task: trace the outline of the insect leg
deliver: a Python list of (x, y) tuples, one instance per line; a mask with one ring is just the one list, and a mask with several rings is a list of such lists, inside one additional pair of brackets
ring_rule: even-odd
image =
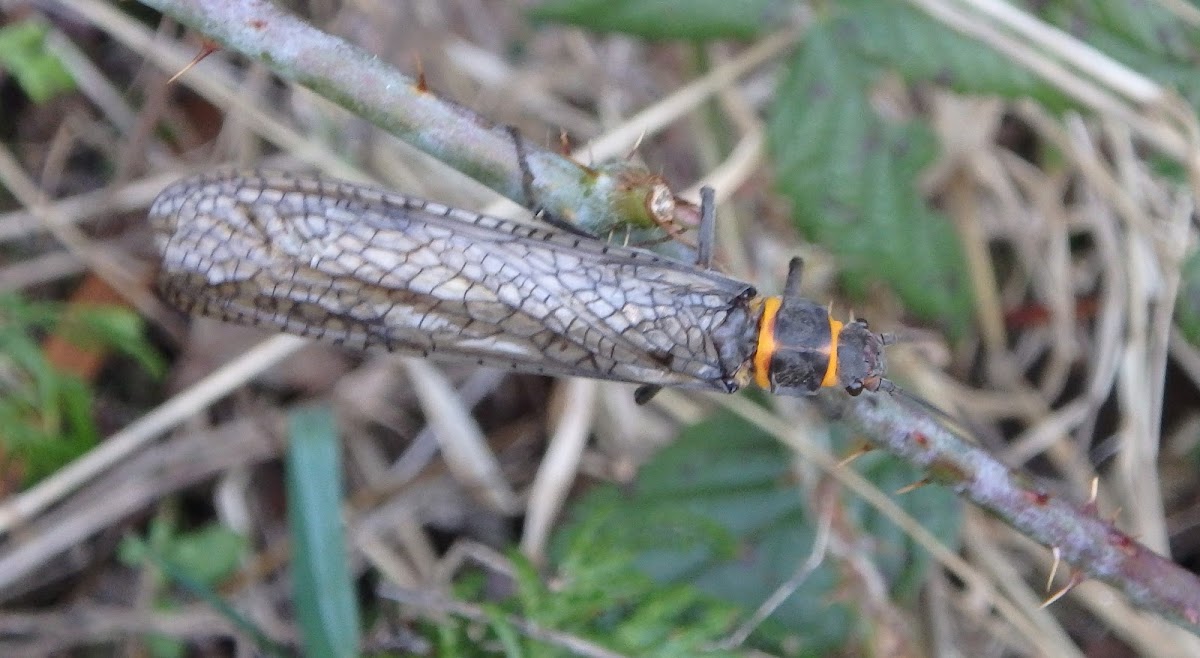
[[(715, 239), (715, 190), (710, 186), (703, 186), (700, 191), (701, 199), (701, 219), (698, 233), (697, 248), (697, 265), (704, 269), (711, 269)], [(634, 395), (635, 403), (641, 405), (648, 403), (663, 387), (654, 385), (643, 385), (636, 390)]]
[(783, 291), (783, 296), (785, 299), (791, 297), (799, 297), (804, 263), (802, 258), (797, 256), (792, 258), (789, 264), (789, 269)]
[(661, 391), (663, 387), (656, 385), (650, 385), (648, 384), (640, 386), (635, 390), (634, 397), (635, 403), (638, 405), (643, 405), (647, 403)]
[(704, 186), (700, 189), (701, 201), (701, 216), (697, 241), (697, 265), (705, 269), (711, 269), (712, 263), (715, 239), (715, 190), (710, 186)]

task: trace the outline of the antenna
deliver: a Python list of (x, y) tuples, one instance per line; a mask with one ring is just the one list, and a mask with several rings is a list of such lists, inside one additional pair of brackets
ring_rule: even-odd
[(789, 268), (782, 295), (784, 298), (800, 296), (800, 292), (804, 263), (802, 258), (797, 256), (792, 258), (789, 262)]

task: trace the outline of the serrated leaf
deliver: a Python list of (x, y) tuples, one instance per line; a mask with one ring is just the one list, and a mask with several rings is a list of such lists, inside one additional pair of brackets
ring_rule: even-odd
[(599, 31), (619, 32), (651, 39), (680, 39), (699, 40), (725, 38), (750, 38), (777, 25), (794, 4), (785, 0), (743, 0), (739, 2), (724, 0), (550, 0), (535, 7), (529, 14), (531, 19), (566, 23)]
[(504, 655), (559, 656), (562, 648), (556, 643), (545, 643), (522, 634), (506, 638), (502, 634), (509, 632), (509, 614), (539, 626), (587, 640), (625, 655), (653, 658), (683, 658), (699, 655), (720, 658), (737, 654), (712, 650), (736, 620), (732, 607), (702, 594), (686, 584), (662, 587), (632, 567), (632, 552), (607, 540), (610, 525), (621, 522), (622, 510), (606, 505), (574, 524), (569, 533), (558, 532), (554, 538), (555, 576), (547, 583), (542, 570), (514, 550), (509, 556), (516, 588), (514, 595), (502, 600), (494, 599), (495, 587), (486, 587), (484, 573), (468, 570), (455, 580), (454, 589), (459, 598), (475, 600), (486, 596), (485, 610), (489, 613), (488, 636), (464, 631), (468, 625), (448, 619), (438, 624), (439, 655), (472, 656), (486, 653), (465, 648), (504, 643)]
[(1038, 16), (1095, 45), (1097, 39), (1108, 42), (1120, 42), (1143, 53), (1178, 60), (1195, 57), (1195, 48), (1200, 39), (1195, 30), (1166, 6), (1125, 0), (1095, 0), (1080, 2), (1055, 0), (1039, 6)]
[(936, 82), (961, 93), (998, 95), (1009, 98), (1030, 97), (1052, 108), (1064, 108), (1069, 105), (1067, 97), (1022, 66), (980, 42), (966, 37), (908, 4), (868, 1), (848, 3), (837, 21), (837, 29), (847, 50), (860, 55), (875, 65), (897, 72), (910, 82)]
[[(847, 515), (871, 536), (876, 547), (873, 560), (888, 579), (895, 597), (910, 599), (918, 594), (932, 558), (902, 529), (883, 516), (877, 509), (858, 497), (849, 500), (846, 506)], [(926, 529), (952, 548), (957, 546), (957, 539), (962, 521), (962, 503), (949, 490), (935, 486), (925, 486), (896, 496), (896, 501)], [(922, 479), (919, 472), (884, 452), (873, 452), (854, 461), (854, 468), (884, 492), (895, 492), (912, 485)]]
[(1106, 54), (1138, 72), (1175, 89), (1194, 107), (1200, 104), (1200, 76), (1196, 75), (1196, 62), (1200, 55), (1200, 34), (1165, 7), (1151, 3), (1131, 3), (1124, 0), (1096, 0), (1095, 2), (1075, 3), (1052, 2), (1045, 5), (1040, 13), (1042, 17), (1077, 36)]
[[(602, 537), (606, 550), (635, 550), (637, 567), (664, 584), (687, 584), (750, 611), (788, 579), (813, 548), (815, 525), (799, 492), (790, 485), (792, 455), (769, 436), (732, 415), (721, 414), (691, 429), (644, 466), (632, 491), (606, 487), (590, 492), (572, 511), (573, 521), (555, 538), (573, 546)], [(815, 571), (774, 615), (787, 621), (786, 633), (803, 638), (804, 650), (818, 653), (845, 647), (856, 627), (856, 610), (834, 603), (841, 579), (839, 567), (831, 561)], [(922, 574), (926, 563), (912, 542), (857, 498), (849, 497), (844, 504), (847, 518), (859, 519), (862, 529), (878, 537), (878, 560), (897, 586), (907, 585)], [(944, 537), (956, 536), (959, 502), (945, 489), (926, 487), (897, 500), (912, 514)], [(892, 489), (919, 479), (917, 471), (887, 456), (867, 465), (867, 474)], [(694, 532), (696, 519), (704, 519), (705, 530)], [(777, 625), (772, 633), (777, 640), (782, 629)], [(609, 519), (598, 529), (596, 519)], [(663, 605), (671, 608), (669, 594)]]
[(792, 201), (795, 222), (807, 237), (836, 253), (843, 268), (844, 280), (852, 293), (861, 296), (873, 282), (888, 285), (900, 295), (912, 312), (928, 320), (942, 322), (955, 331), (965, 327), (971, 315), (970, 296), (960, 243), (948, 219), (926, 207), (917, 190), (917, 176), (933, 159), (937, 147), (927, 127), (916, 123), (888, 123), (875, 114), (866, 95), (877, 70), (838, 40), (837, 25), (815, 25), (787, 68), (768, 127), (768, 143), (776, 158), (778, 190)]

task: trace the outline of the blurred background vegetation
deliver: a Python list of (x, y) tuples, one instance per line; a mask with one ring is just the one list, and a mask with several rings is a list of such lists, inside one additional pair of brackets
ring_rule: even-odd
[[(331, 172), (472, 210), (503, 213), (493, 192), (443, 163), (477, 174), (469, 138), (443, 153), (407, 143), (283, 77), (282, 62), (317, 46), (240, 20), (250, 2), (7, 1), (0, 6), (0, 291), (0, 651), (5, 655), (657, 655), (1200, 655), (1196, 639), (1088, 581), (1044, 610), (1052, 553), (938, 486), (910, 487), (930, 474), (877, 450), (847, 465), (899, 505), (900, 512), (846, 491), (833, 472), (797, 456), (795, 441), (838, 458), (858, 454), (863, 438), (805, 401), (743, 395), (786, 423), (787, 433), (752, 424), (726, 400), (668, 391), (644, 408), (632, 404), (632, 387), (511, 375), (270, 338), (259, 331), (181, 316), (154, 297), (155, 254), (143, 216), (155, 193), (186, 173), (233, 165)], [(299, 0), (278, 5), (428, 84), (429, 91), (554, 152), (563, 134), (582, 165), (629, 156), (691, 201), (700, 182), (720, 191), (718, 266), (766, 292), (779, 291), (791, 255), (807, 259), (806, 293), (904, 338), (891, 352), (894, 379), (954, 415), (978, 443), (1053, 496), (1089, 501), (1127, 533), (1190, 569), (1200, 555), (1200, 258), (1196, 253), (1200, 10), (1186, 0), (1001, 3), (981, 0), (811, 3), (782, 0), (547, 0), (540, 2)], [(261, 30), (260, 55), (205, 39), (237, 29)], [(352, 87), (361, 71), (350, 57), (330, 65)], [(411, 135), (441, 133), (443, 126), (415, 124)], [(1074, 584), (1063, 568), (1049, 591)], [(476, 121), (452, 110), (437, 120)]]

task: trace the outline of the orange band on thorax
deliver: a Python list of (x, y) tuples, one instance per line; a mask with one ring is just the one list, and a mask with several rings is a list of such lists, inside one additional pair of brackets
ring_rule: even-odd
[(769, 297), (764, 300), (755, 355), (753, 363), (755, 384), (761, 388), (769, 389), (770, 385), (769, 369), (771, 359), (777, 347), (775, 340), (775, 322), (777, 313), (781, 305), (781, 297)]
[(838, 368), (838, 342), (843, 323), (830, 316), (829, 324), (830, 322), (831, 337), (829, 348), (828, 368), (821, 383), (821, 387), (830, 387), (838, 385), (839, 382), (837, 374)]

